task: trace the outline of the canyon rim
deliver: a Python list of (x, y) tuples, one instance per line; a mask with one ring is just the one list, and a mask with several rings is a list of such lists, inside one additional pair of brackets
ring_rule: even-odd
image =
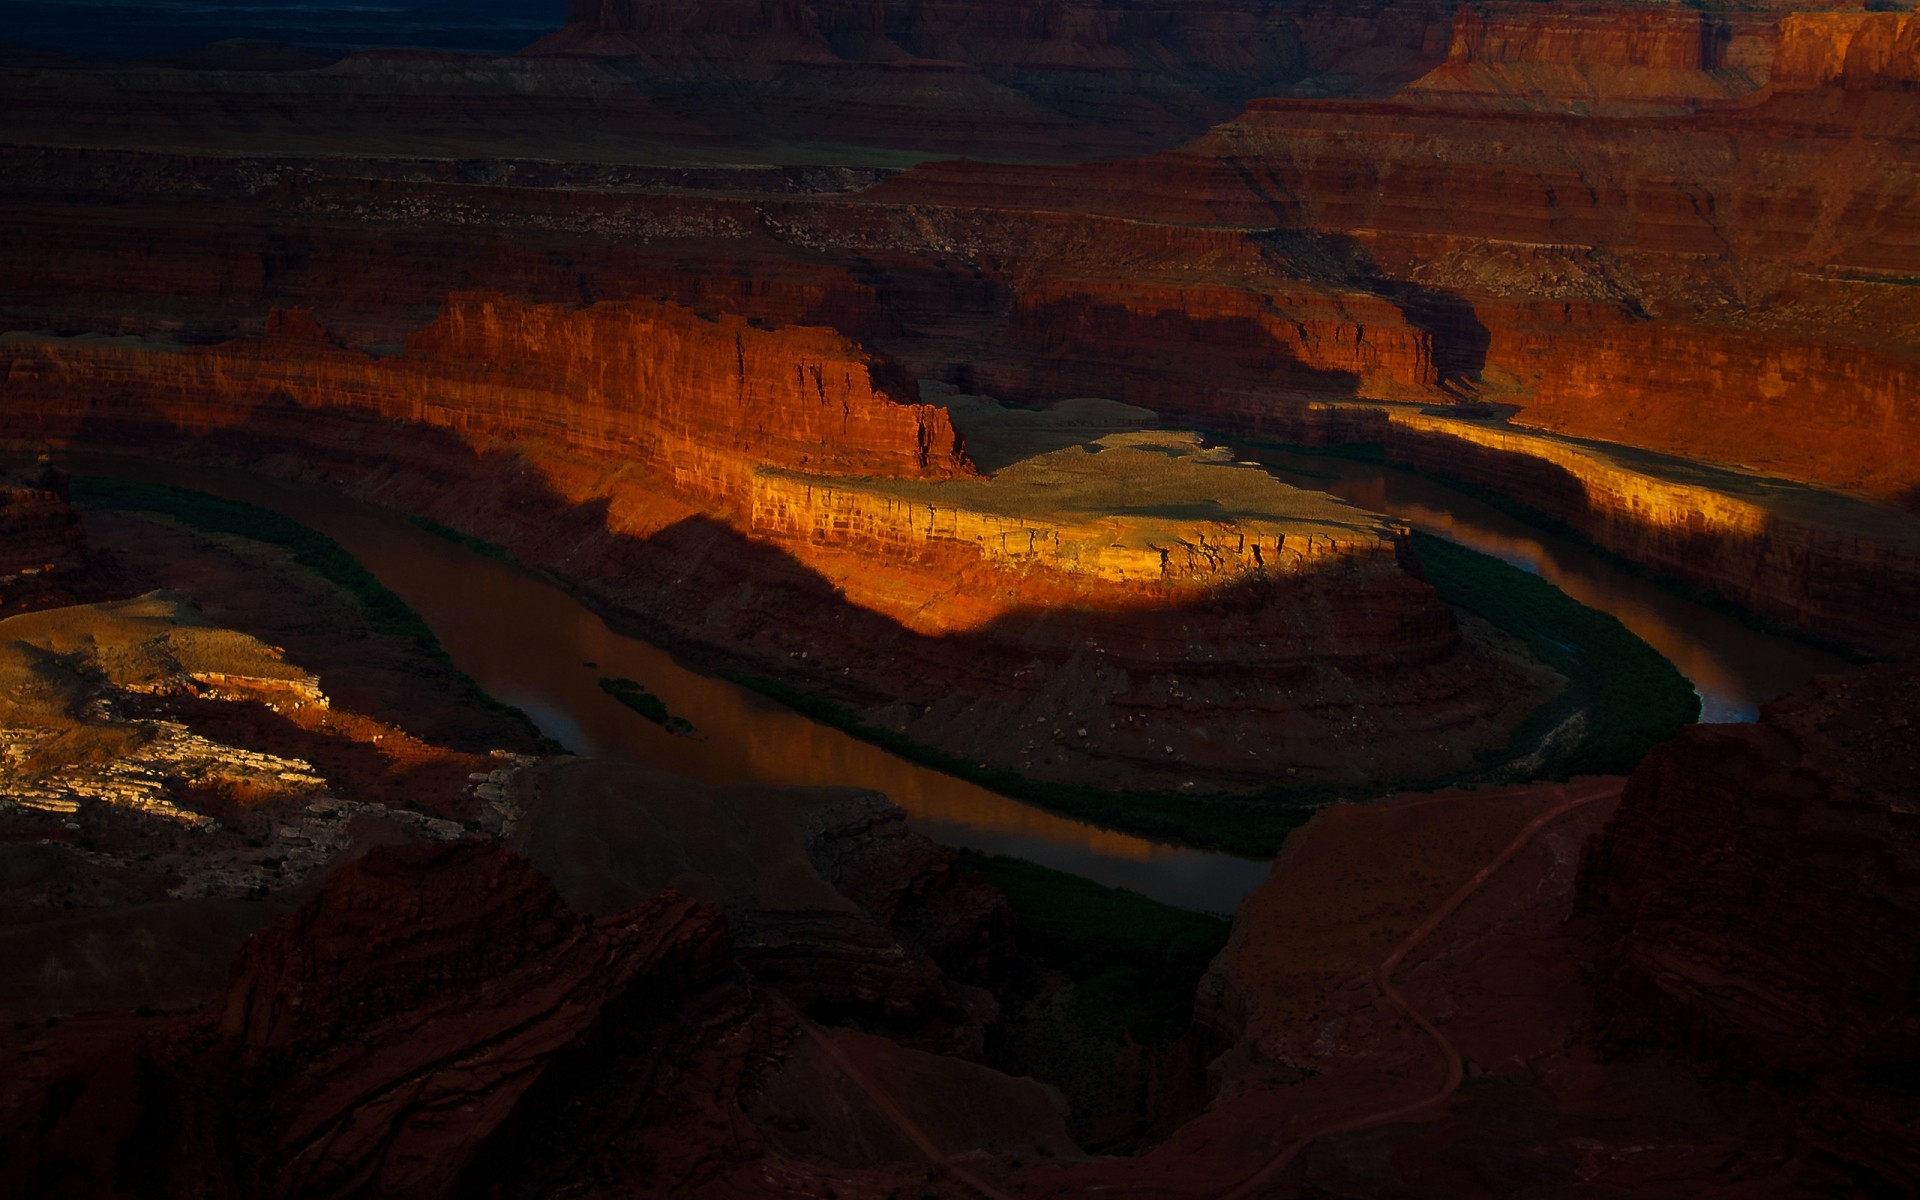
[(152, 47), (28, 13), (0, 59), (0, 879), (0, 1190), (23, 1196), (1300, 1197), (1907, 1196), (1920, 1185), (1920, 17), (1905, 0), (1357, 0), (559, 0), (161, 16)]

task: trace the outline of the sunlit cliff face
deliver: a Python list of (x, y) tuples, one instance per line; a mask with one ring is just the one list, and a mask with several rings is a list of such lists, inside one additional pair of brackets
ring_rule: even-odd
[[(1460, 642), (1450, 613), (1408, 571), (1404, 530), (1318, 493), (1291, 488), (1188, 435), (1137, 429), (1097, 434), (1007, 415), (978, 397), (955, 409), (917, 402), (861, 349), (823, 329), (760, 330), (737, 320), (710, 321), (666, 305), (604, 305), (578, 311), (463, 296), (394, 358), (339, 349), (309, 317), (281, 315), (267, 338), (187, 350), (123, 343), (13, 339), (13, 379), (49, 399), (37, 422), (82, 392), (116, 396), (106, 409), (67, 407), (60, 417), (98, 446), (116, 437), (192, 436), (236, 447), (281, 446), (384, 489), (402, 461), (416, 480), (465, 476), (487, 496), (458, 519), (510, 545), (535, 536), (541, 555), (579, 556), (534, 532), (542, 520), (577, 524), (590, 545), (649, 547), (666, 576), (616, 584), (655, 590), (692, 632), (714, 621), (702, 587), (739, 588), (763, 571), (814, 594), (811, 610), (752, 627), (753, 653), (791, 670), (793, 648), (813, 645), (829, 678), (878, 702), (888, 725), (968, 747), (963, 753), (1066, 779), (1098, 760), (1186, 787), (1211, 774), (1244, 788), (1273, 768), (1354, 777), (1429, 772), (1501, 741), (1528, 683)], [(1067, 751), (1034, 745), (1034, 727), (1059, 725), (1069, 676), (1092, 700)], [(957, 660), (976, 694), (1018, 700), (990, 709), (953, 706), (942, 678)], [(966, 456), (953, 413), (961, 410), (1000, 464), (984, 479)], [(689, 539), (721, 546), (686, 557), (671, 547)], [(722, 560), (740, 564), (723, 583), (702, 578)], [(1395, 720), (1349, 711), (1371, 702), (1394, 709)], [(840, 611), (853, 623), (815, 644)], [(763, 595), (726, 620), (759, 612)], [(513, 490), (486, 487), (505, 471)]]
[[(1915, 670), (1839, 657), (1920, 652), (1920, 16), (1725, 5), (1276, 0), (574, 0), (565, 27), (506, 57), (213, 46), (183, 61), (69, 69), (0, 47), (0, 454), (53, 446), (64, 467), (0, 481), (0, 943), (24, 968), (0, 973), (0, 1193), (662, 1195), (1243, 1197), (1264, 1194), (1905, 1194), (1920, 1188), (1902, 1061), (1913, 1047)], [(1704, 728), (1680, 671), (1741, 697)], [(1531, 564), (1533, 579), (1431, 534)]]

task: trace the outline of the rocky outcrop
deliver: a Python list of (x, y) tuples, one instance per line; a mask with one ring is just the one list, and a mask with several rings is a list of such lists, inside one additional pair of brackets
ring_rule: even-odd
[(867, 1035), (815, 1026), (793, 1002), (751, 981), (733, 959), (727, 921), (717, 908), (669, 891), (599, 920), (577, 914), (527, 861), (493, 844), (470, 840), (450, 845), (388, 845), (336, 873), (304, 906), (255, 935), (242, 951), (226, 993), (196, 1015), (99, 1016), (78, 1024), (14, 1022), (0, 1041), (0, 1184), (20, 1194), (328, 1197), (790, 1195), (845, 1189), (878, 1197), (913, 1185), (943, 1193), (944, 1160), (1019, 1162), (1036, 1145), (1069, 1161), (1079, 1154), (1041, 1085)]
[(962, 875), (951, 852), (909, 828), (903, 810), (890, 804), (863, 801), (820, 808), (805, 824), (807, 859), (829, 884), (887, 927), (900, 944), (927, 955), (955, 980), (979, 987), (1001, 980), (1010, 943), (1011, 915), (1004, 898), (992, 888)]
[(1684, 110), (1705, 101), (1722, 100), (1754, 91), (1765, 75), (1757, 42), (1765, 41), (1764, 19), (1749, 13), (1735, 19), (1681, 7), (1560, 5), (1462, 5), (1456, 12), (1446, 62), (1411, 85), (1410, 92), (1430, 102), (1526, 109), (1570, 108), (1583, 113), (1637, 113)]
[[(791, 678), (797, 665), (886, 727), (975, 760), (1067, 778), (1097, 763), (1115, 786), (1186, 786), (1197, 770), (1244, 789), (1284, 768), (1349, 780), (1468, 768), (1476, 750), (1503, 743), (1525, 683), (1461, 644), (1449, 613), (1412, 574), (1404, 530), (1280, 483), (1184, 436), (1135, 433), (1037, 446), (1017, 468), (975, 479), (948, 409), (915, 403), (882, 363), (826, 329), (759, 329), (735, 317), (709, 321), (667, 304), (605, 303), (581, 310), (462, 295), (400, 354), (383, 358), (336, 346), (310, 317), (282, 314), (268, 337), (180, 350), (163, 344), (12, 337), (4, 345), (11, 431), (147, 450), (161, 443), (357, 480), (370, 496), (456, 524), (719, 653), (727, 667)], [(1064, 729), (1044, 680), (1092, 667), (1097, 704), (1044, 746), (1034, 732)], [(1195, 730), (1183, 676), (1200, 669), (1234, 705), (1226, 724)], [(1366, 721), (1362, 755), (1335, 753), (1314, 731), (1354, 730), (1353, 703), (1396, 716)], [(1226, 630), (1243, 648), (1230, 655), (1203, 650)]]
[(734, 317), (711, 322), (670, 304), (601, 305), (582, 310), (517, 303), (497, 297), (466, 295), (450, 298), (438, 320), (409, 339), (406, 354), (387, 361), (335, 346), (309, 312), (277, 313), (266, 338), (160, 356), (126, 347), (45, 344), (28, 354), (18, 342), (5, 379), (11, 395), (70, 395), (98, 386), (180, 426), (208, 430), (247, 425), (292, 436), (304, 409), (360, 420), (393, 420), (512, 439), (543, 439), (575, 451), (616, 456), (671, 476), (682, 490), (716, 499), (741, 495), (737, 463), (752, 462), (823, 473), (946, 475), (970, 471), (945, 412), (913, 402), (912, 384), (826, 329), (762, 330)]
[[(711, 908), (668, 893), (614, 919), (595, 923), (570, 912), (528, 863), (489, 844), (382, 848), (335, 874), (313, 902), (254, 937), (242, 954), (226, 997), (158, 1051), (154, 1099), (143, 1120), (160, 1135), (131, 1149), (154, 1195), (235, 1194), (317, 1197), (367, 1194), (448, 1195), (478, 1186), (516, 1194), (588, 1146), (625, 1136), (636, 1153), (637, 1185), (663, 1192), (711, 1174), (758, 1148), (734, 1096), (770, 1049), (770, 1026), (732, 965), (724, 920)], [(654, 1082), (614, 1106), (585, 1103), (605, 1080), (648, 1062)], [(571, 1104), (574, 1126), (562, 1140), (549, 1109)], [(545, 1153), (531, 1160), (518, 1153), (531, 1141)]]
[(1795, 13), (1783, 17), (1771, 78), (1777, 88), (1790, 89), (1838, 85), (1849, 90), (1911, 89), (1920, 84), (1920, 18), (1912, 13), (1879, 12), (1871, 13)]
[(1654, 752), (1630, 779), (1618, 813), (1592, 851), (1581, 884), (1587, 902), (1614, 923), (1618, 938), (1599, 968), (1600, 1018), (1613, 1038), (1629, 1046), (1651, 1038), (1770, 1089), (1797, 1115), (1802, 1138), (1856, 1171), (1858, 1185), (1896, 1195), (1920, 1186), (1912, 1129), (1920, 1114), (1914, 1083), (1920, 1043), (1913, 998), (1920, 987), (1920, 815), (1920, 672), (1909, 662), (1823, 678), (1765, 709), (1757, 726), (1698, 727)]
[(998, 1008), (988, 991), (1009, 949), (1010, 913), (997, 891), (959, 876), (951, 854), (908, 828), (905, 813), (877, 794), (827, 789), (707, 788), (669, 774), (611, 761), (565, 759), (522, 774), (514, 788), (528, 806), (513, 843), (554, 880), (573, 908), (608, 917), (673, 886), (721, 907), (733, 931), (733, 955), (753, 978), (821, 1021), (872, 1028), (930, 1049), (978, 1056)]
[(1724, 597), (1752, 613), (1835, 642), (1894, 657), (1914, 652), (1920, 633), (1906, 614), (1920, 601), (1920, 522), (1890, 506), (1682, 460), (1624, 453), (1605, 445), (1545, 435), (1501, 423), (1397, 407), (1331, 403), (1309, 403), (1261, 409), (1247, 433), (1305, 445), (1331, 446), (1378, 443), (1389, 461), (1511, 497), (1603, 548), (1692, 587)]
[(1005, 343), (991, 359), (973, 366), (975, 384), (993, 394), (1036, 400), (1086, 393), (1151, 408), (1214, 429), (1245, 428), (1256, 422), (1274, 390), (1305, 396), (1368, 396), (1442, 399), (1441, 377), (1433, 362), (1434, 335), (1410, 322), (1404, 310), (1382, 297), (1355, 289), (1319, 286), (1303, 281), (1281, 295), (1197, 282), (1178, 287), (1149, 281), (1052, 275), (1021, 292), (1011, 309)]
[(0, 474), (0, 613), (71, 601), (71, 587), (84, 567), (83, 538), (79, 517), (71, 508), (66, 474), (44, 459), (33, 468)]
[[(964, 164), (927, 165), (874, 189), (899, 203), (1004, 210), (1072, 208), (1124, 219), (1013, 299), (1008, 377), (1017, 386), (1030, 339), (1069, 360), (1122, 367), (1148, 325), (1092, 288), (1070, 309), (1061, 294), (1111, 263), (1145, 307), (1164, 286), (1157, 263), (1186, 267), (1179, 291), (1195, 301), (1159, 363), (1131, 374), (1126, 399), (1182, 421), (1256, 414), (1257, 396), (1221, 412), (1223, 392), (1412, 398), (1438, 374), (1521, 406), (1523, 423), (1897, 498), (1912, 494), (1919, 431), (1904, 397), (1915, 385), (1912, 281), (1920, 267), (1913, 215), (1913, 110), (1896, 91), (1844, 88), (1847, 53), (1868, 77), (1893, 79), (1911, 20), (1898, 14), (1819, 14), (1787, 20), (1779, 83), (1737, 101), (1703, 92), (1673, 111), (1607, 115), (1598, 82), (1568, 91), (1548, 75), (1617, 61), (1628, 83), (1687, 68), (1711, 91), (1736, 75), (1754, 86), (1769, 70), (1751, 57), (1710, 70), (1713, 19), (1699, 13), (1532, 5), (1462, 13), (1452, 62), (1392, 98), (1364, 103), (1266, 98), (1185, 148), (1130, 163), (1043, 170)], [(1227, 369), (1210, 374), (1183, 364), (1181, 343), (1206, 345)], [(1250, 317), (1300, 318), (1298, 335), (1262, 336)], [(1262, 250), (1258, 261), (1217, 249), (1229, 229)], [(1857, 53), (1822, 34), (1859, 28)], [(1242, 293), (1237, 303), (1206, 292), (1206, 284)]]
[(1463, 7), (1457, 11), (1446, 62), (1454, 64), (1548, 63), (1575, 66), (1607, 65), (1685, 71), (1709, 70), (1717, 65), (1716, 22), (1698, 11), (1654, 8), (1597, 8), (1556, 5), (1546, 11), (1533, 6)]

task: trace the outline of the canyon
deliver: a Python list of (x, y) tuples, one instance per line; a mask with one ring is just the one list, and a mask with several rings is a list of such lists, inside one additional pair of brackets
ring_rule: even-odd
[[(0, 1182), (52, 1195), (1271, 1196), (1893, 1196), (1913, 1191), (1915, 665), (1920, 649), (1920, 16), (1887, 5), (1257, 0), (1020, 4), (983, 0), (571, 0), (563, 24), (515, 54), (208, 52), (114, 67), (0, 56), (11, 130), (0, 167), (0, 452), (0, 683), (0, 942), (19, 969), (0, 988)], [(1855, 660), (1760, 706), (1757, 722), (1636, 731), (1612, 775), (1565, 778), (1582, 745), (1615, 745), (1606, 679), (1687, 684), (1618, 622), (1556, 644), (1549, 587), (1315, 488), (1315, 461), (1417, 471), (1751, 622)], [(1227, 924), (934, 842), (938, 818), (859, 786), (838, 742), (711, 731), (673, 685), (623, 674), (610, 649), (628, 635), (887, 751), (1054, 810), (1013, 812), (1115, 855), (1155, 856), (1154, 837), (1273, 859)], [(620, 738), (598, 742), (575, 708), (497, 674), (323, 517), (327, 505), (394, 523), (575, 597), (603, 640), (554, 642)], [(1172, 1026), (1149, 1033), (1128, 992), (1171, 992)], [(657, 747), (712, 739), (746, 768)]]
[[(308, 314), (280, 313), (263, 338), (202, 348), (13, 337), (6, 343), (14, 430), (100, 449), (171, 444), (192, 455), (223, 445), (249, 463), (291, 455), (390, 505), (427, 513), (571, 578), (746, 673), (803, 679), (876, 723), (943, 750), (1043, 777), (1172, 790), (1199, 780), (1233, 790), (1291, 767), (1303, 785), (1420, 776), (1471, 768), (1477, 750), (1499, 747), (1538, 682), (1459, 638), (1450, 614), (1410, 572), (1404, 532), (1185, 441), (1142, 432), (1083, 433), (1056, 449), (1047, 430), (1032, 433), (1018, 463), (977, 482), (948, 408), (914, 402), (916, 384), (831, 332), (707, 320), (674, 305), (627, 303), (577, 311), (462, 294), (399, 355), (381, 358), (335, 346)], [(1182, 716), (1200, 695), (1227, 699), (1222, 725), (1198, 732)], [(1076, 728), (1039, 753), (1031, 729), (1065, 720)], [(1315, 748), (1358, 731), (1357, 755)], [(1236, 639), (1234, 655), (1192, 651), (1225, 635)], [(998, 406), (978, 404), (969, 420), (991, 425)], [(673, 564), (695, 545), (699, 576)], [(593, 542), (574, 532), (583, 518), (602, 525)], [(1063, 716), (1055, 698), (1070, 686), (1080, 693)], [(714, 597), (732, 593), (737, 611), (715, 613)]]

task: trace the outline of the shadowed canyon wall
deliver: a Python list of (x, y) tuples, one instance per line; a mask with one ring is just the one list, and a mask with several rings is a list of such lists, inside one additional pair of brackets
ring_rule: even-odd
[[(718, 665), (823, 686), (869, 720), (953, 752), (1063, 778), (1177, 787), (1205, 774), (1242, 789), (1290, 766), (1316, 780), (1468, 769), (1476, 749), (1501, 744), (1532, 687), (1511, 667), (1462, 644), (1449, 613), (1411, 573), (1404, 531), (1340, 506), (1296, 519), (1217, 515), (1203, 496), (1134, 504), (1100, 480), (1109, 463), (1133, 463), (1148, 481), (1196, 452), (1189, 443), (1070, 450), (1068, 466), (1096, 486), (1082, 509), (1005, 481), (974, 480), (945, 409), (895, 400), (889, 367), (822, 328), (757, 329), (736, 317), (710, 321), (669, 305), (610, 302), (579, 310), (460, 295), (397, 356), (377, 357), (336, 346), (309, 314), (281, 311), (264, 338), (191, 348), (125, 340), (8, 337), (4, 372), (9, 430), (89, 447), (221, 456), (273, 471), (316, 474), (485, 538), (718, 657)], [(1187, 714), (1216, 691), (1231, 715), (1203, 730)], [(1198, 462), (1286, 497), (1297, 495), (1251, 469)], [(1354, 752), (1318, 741), (1338, 725), (1357, 741)], [(1354, 705), (1373, 706), (1364, 730), (1354, 724)]]
[(71, 507), (67, 477), (60, 470), (44, 464), (24, 471), (0, 473), (0, 613), (72, 601), (68, 585), (82, 569), (84, 540), (78, 516)]
[[(1154, 518), (1151, 538), (1069, 514), (1010, 511), (998, 491), (920, 496), (904, 480), (969, 477), (943, 410), (915, 404), (909, 375), (1031, 403), (1100, 394), (1157, 410), (1166, 423), (1274, 435), (1323, 423), (1302, 401), (1500, 402), (1525, 426), (1719, 462), (1898, 502), (1917, 494), (1913, 278), (1920, 278), (1911, 106), (1904, 93), (1871, 80), (1762, 85), (1754, 20), (1661, 11), (1609, 24), (1582, 7), (1418, 17), (1401, 8), (1295, 13), (1330, 30), (1324, 62), (1418, 40), (1435, 65), (1450, 27), (1454, 65), (1386, 100), (1266, 99), (1179, 152), (1072, 168), (946, 162), (895, 174), (494, 161), (483, 167), (380, 147), (339, 159), (21, 147), (9, 152), (11, 238), (0, 241), (9, 341), (11, 429), (136, 444), (152, 429), (215, 430), (313, 454), (366, 493), (455, 522), (543, 561), (565, 556), (477, 481), (534, 463), (528, 512), (596, 511), (595, 527), (663, 548), (677, 538), (795, 567), (799, 592), (881, 618), (877, 643), (943, 659), (923, 638), (1039, 639), (1063, 663), (1082, 634), (1056, 636), (1039, 614), (1064, 605), (1124, 633), (1146, 670), (1164, 670), (1180, 638), (1140, 637), (1148, 613), (1178, 612), (1182, 630), (1244, 628), (1272, 657), (1208, 670), (1297, 669), (1315, 655), (1374, 680), (1394, 657), (1436, 665), (1459, 653), (1443, 612), (1407, 573), (1391, 527), (1278, 539), (1202, 517)], [(1523, 436), (1501, 441), (1395, 421), (1392, 452), (1516, 495), (1630, 556), (1836, 638), (1897, 650), (1911, 556), (1904, 534), (1833, 535), (1825, 526)], [(754, 643), (753, 662), (799, 667), (764, 596), (723, 618), (694, 602), (691, 573), (611, 583), (621, 553), (596, 540), (595, 579), (709, 645)], [(530, 79), (571, 77), (579, 89), (552, 101), (594, 123), (606, 61), (526, 60)], [(1594, 70), (1690, 72), (1715, 82), (1676, 110), (1629, 76), (1553, 77), (1571, 58)], [(874, 673), (844, 692), (891, 728), (918, 718), (887, 708), (884, 657), (842, 648)], [(643, 354), (604, 315), (653, 311), (663, 299), (686, 305)], [(1878, 46), (1886, 14), (1852, 14), (1794, 35)], [(420, 94), (446, 65), (386, 83), (364, 62), (351, 67), (375, 94)], [(1439, 86), (1450, 69), (1507, 71), (1474, 99)], [(311, 307), (330, 334), (288, 318), (260, 341), (266, 312)], [(1020, 36), (1094, 46), (1068, 18)], [(503, 139), (540, 126), (545, 101), (500, 126)], [(140, 334), (145, 345), (47, 339), (48, 334)], [(615, 379), (663, 383), (639, 402), (615, 394)], [(448, 483), (443, 496), (400, 476), (400, 462)], [(1131, 54), (1170, 54), (1122, 20)], [(1158, 751), (1115, 734), (1108, 752), (1149, 759)], [(1634, 116), (1593, 108), (1617, 83)], [(894, 13), (850, 21), (907, 38)], [(559, 415), (583, 404), (594, 418), (562, 431)], [(1376, 419), (1338, 415), (1333, 425), (1364, 433)], [(403, 446), (416, 426), (448, 435)], [(221, 100), (242, 112), (261, 92)]]
[[(1402, 322), (1354, 310), (1355, 332), (1320, 342), (1364, 348), (1379, 327), (1385, 344), (1340, 362), (1364, 393), (1393, 399), (1431, 389), (1443, 358), (1481, 394), (1517, 403), (1524, 424), (1899, 497), (1919, 483), (1920, 418), (1905, 400), (1920, 384), (1912, 292), (1920, 272), (1920, 164), (1912, 104), (1897, 84), (1914, 21), (1900, 14), (1815, 14), (1787, 18), (1778, 51), (1782, 82), (1745, 100), (1632, 119), (1577, 115), (1575, 99), (1540, 90), (1465, 108), (1423, 84), (1378, 103), (1264, 100), (1187, 148), (1126, 165), (1045, 172), (955, 164), (922, 167), (875, 190), (897, 201), (1000, 208), (1065, 204), (1142, 221), (1264, 231), (1269, 273), (1237, 284), (1253, 294), (1219, 314), (1230, 325), (1245, 311), (1310, 312), (1327, 290), (1369, 292), (1399, 305)], [(1701, 56), (1700, 14), (1557, 14), (1550, 9), (1520, 28), (1521, 16), (1461, 16), (1455, 59), (1618, 61), (1622, 69)], [(1222, 332), (1189, 356), (1168, 344), (1157, 398), (1149, 377), (1128, 398), (1183, 420), (1208, 420), (1210, 342), (1236, 336)], [(1082, 361), (1113, 352), (1090, 320), (1039, 332), (1039, 313), (1072, 314), (1064, 281), (1049, 280), (1040, 296), (1020, 302), (1017, 331)], [(1426, 333), (1425, 353), (1391, 351), (1404, 323)], [(1281, 374), (1269, 391), (1336, 391), (1340, 381), (1302, 386)], [(1237, 336), (1281, 350), (1300, 338)]]
[(1699, 726), (1651, 754), (1628, 782), (1618, 814), (1590, 852), (1582, 880), (1583, 896), (1614, 923), (1617, 939), (1599, 968), (1600, 1016), (1622, 1048), (1660, 1042), (1773, 1091), (1798, 1115), (1802, 1136), (1850, 1166), (1870, 1194), (1902, 1194), (1920, 1186), (1920, 1164), (1910, 1132), (1919, 1113), (1920, 1032), (1912, 1000), (1920, 985), (1914, 857), (1920, 829), (1913, 802), (1920, 793), (1920, 672), (1909, 662), (1824, 678), (1766, 708), (1757, 726)]

